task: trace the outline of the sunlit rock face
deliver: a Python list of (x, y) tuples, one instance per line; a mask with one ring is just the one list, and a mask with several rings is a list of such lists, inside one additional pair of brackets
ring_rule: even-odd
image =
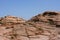
[(60, 13), (58, 12), (52, 12), (48, 11), (46, 12), (45, 12), (41, 14), (39, 14), (35, 16), (28, 20), (24, 20), (24, 19), (13, 16), (9, 16), (1, 17), (0, 20), (0, 40), (60, 40)]
[(7, 16), (0, 18), (1, 23), (3, 23), (3, 25), (12, 25), (10, 24), (14, 25), (12, 24), (17, 24), (25, 22), (25, 20), (24, 19), (13, 16)]

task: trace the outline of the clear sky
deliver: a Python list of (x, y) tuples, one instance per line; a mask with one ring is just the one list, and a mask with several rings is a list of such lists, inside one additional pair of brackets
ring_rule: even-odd
[(20, 17), (27, 19), (31, 18), (32, 16), (36, 15), (45, 11), (60, 11), (60, 0), (0, 0), (0, 17), (7, 15), (10, 15)]

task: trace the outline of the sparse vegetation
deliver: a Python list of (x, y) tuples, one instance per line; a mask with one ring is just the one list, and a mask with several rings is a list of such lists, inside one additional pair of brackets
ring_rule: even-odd
[(57, 28), (60, 28), (60, 25), (56, 25)]
[(48, 22), (52, 25), (54, 25), (54, 21), (52, 19), (48, 19)]
[(0, 24), (3, 24), (2, 20), (1, 22), (0, 20)]
[(39, 28), (39, 30), (44, 30), (41, 28)]
[(45, 12), (44, 11), (43, 16), (48, 15), (49, 16), (53, 15), (57, 15), (57, 13), (55, 12)]

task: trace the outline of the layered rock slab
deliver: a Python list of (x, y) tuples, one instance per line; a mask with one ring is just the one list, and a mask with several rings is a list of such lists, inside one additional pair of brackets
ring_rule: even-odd
[(60, 13), (58, 12), (45, 12), (42, 14), (38, 14), (38, 15), (33, 17), (29, 20), (25, 21), (24, 19), (15, 17), (13, 16), (6, 16), (2, 18), (0, 18), (0, 40), (60, 40), (60, 35), (59, 37), (60, 33), (60, 30), (59, 32), (60, 28), (60, 21), (59, 23), (60, 19)]

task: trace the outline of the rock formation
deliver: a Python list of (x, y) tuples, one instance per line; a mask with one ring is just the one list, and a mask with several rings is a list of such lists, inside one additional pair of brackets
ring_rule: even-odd
[(24, 19), (12, 16), (8, 16), (2, 17), (0, 19), (0, 40), (60, 40), (60, 13), (58, 12), (51, 12), (47, 11), (49, 12), (45, 12), (41, 14), (39, 14), (35, 16), (28, 20), (24, 20)]

